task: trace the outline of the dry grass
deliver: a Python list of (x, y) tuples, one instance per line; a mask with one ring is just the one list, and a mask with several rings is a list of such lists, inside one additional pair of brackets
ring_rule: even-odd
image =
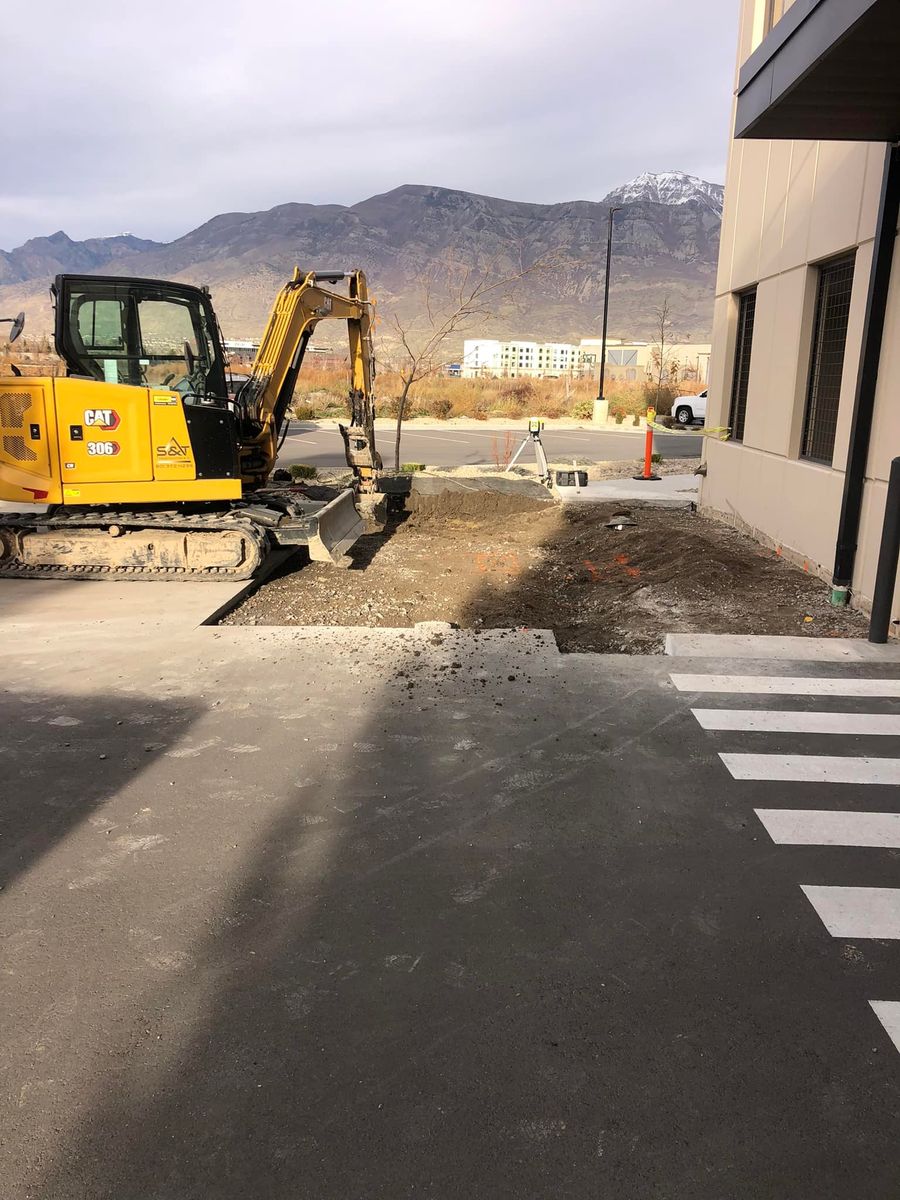
[[(515, 420), (534, 415), (546, 418), (591, 419), (598, 384), (594, 378), (533, 380), (521, 378), (497, 379), (464, 379), (438, 375), (421, 381), (413, 390), (407, 416), (444, 419), (464, 417), (480, 420), (491, 418)], [(301, 372), (294, 395), (293, 414), (298, 420), (322, 417), (344, 417), (347, 413), (348, 366), (306, 364)], [(11, 347), (0, 347), (0, 376), (11, 375), (10, 363), (15, 363), (25, 376), (60, 375), (62, 366), (45, 339), (25, 337)], [(644, 414), (656, 397), (656, 387), (649, 381), (634, 383), (611, 381), (605, 387), (612, 417), (620, 414), (624, 420)], [(400, 377), (390, 370), (381, 370), (375, 383), (379, 416), (396, 415), (396, 400), (401, 388)], [(664, 386), (658, 410), (661, 414), (669, 414), (674, 396), (701, 390), (702, 385), (688, 382)], [(235, 369), (249, 370), (249, 365), (233, 363)]]
[[(438, 375), (421, 381), (413, 390), (407, 415), (447, 419), (453, 417), (518, 419), (532, 415), (551, 419), (566, 417), (587, 420), (591, 419), (597, 388), (596, 379), (464, 379)], [(298, 417), (307, 418), (344, 415), (346, 411), (347, 370), (304, 366), (295, 390), (294, 411)], [(613, 381), (606, 388), (611, 414), (622, 414), (623, 418), (644, 414), (656, 395), (656, 387), (648, 382), (628, 383)], [(381, 370), (376, 381), (379, 415), (394, 416), (401, 383), (399, 376), (389, 370)], [(687, 383), (663, 389), (659, 411), (664, 414), (671, 411), (671, 400), (682, 391), (700, 390), (700, 385)]]
[[(23, 376), (50, 376), (54, 377), (63, 373), (63, 365), (55, 353), (49, 338), (41, 336), (28, 337), (27, 333), (11, 346), (5, 343), (0, 346), (0, 376), (13, 376), (11, 364), (15, 364)], [(0, 326), (0, 339), (4, 335)]]

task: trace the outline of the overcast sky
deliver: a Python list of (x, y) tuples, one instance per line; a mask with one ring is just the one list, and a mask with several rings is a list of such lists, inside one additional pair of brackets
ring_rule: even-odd
[(264, 209), (289, 201), (352, 203), (404, 183), (436, 184), (520, 200), (596, 199), (643, 171), (681, 170), (722, 182), (735, 54), (738, 0), (346, 0), (157, 0), (153, 2), (32, 0), (4, 20), (3, 165), (0, 186), (0, 249), (61, 228), (77, 239), (126, 231), (161, 240), (174, 239), (219, 212)]

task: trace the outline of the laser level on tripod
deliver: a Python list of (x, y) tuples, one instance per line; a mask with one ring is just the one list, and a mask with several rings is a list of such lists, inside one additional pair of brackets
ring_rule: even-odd
[(529, 444), (533, 445), (541, 482), (549, 486), (551, 481), (549, 467), (541, 439), (541, 432), (545, 424), (544, 419), (537, 417), (531, 417), (528, 422), (528, 429), (526, 435), (521, 444), (506, 468), (507, 473), (511, 470), (520, 456)]

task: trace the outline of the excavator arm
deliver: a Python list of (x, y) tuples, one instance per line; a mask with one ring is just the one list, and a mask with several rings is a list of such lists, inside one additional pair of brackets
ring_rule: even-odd
[[(351, 371), (349, 396), (350, 408), (349, 426), (340, 425), (347, 459), (357, 478), (360, 492), (374, 492), (381, 461), (374, 447), (374, 357), (372, 335), (372, 305), (363, 272), (302, 272), (298, 269), (277, 296), (248, 379), (235, 399), (241, 436), (240, 461), (244, 487), (258, 487), (266, 484), (275, 463), (296, 382), (309, 341), (318, 323), (323, 320), (346, 320), (348, 329)], [(346, 281), (350, 284), (346, 295), (321, 286)]]

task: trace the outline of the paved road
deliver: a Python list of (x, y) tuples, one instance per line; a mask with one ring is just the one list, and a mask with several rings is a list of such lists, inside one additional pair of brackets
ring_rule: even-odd
[[(420, 430), (410, 426), (403, 433), (401, 460), (408, 462), (422, 462), (430, 466), (454, 466), (493, 463), (497, 452), (503, 459), (507, 445), (517, 448), (525, 434), (520, 425), (507, 430), (430, 429)], [(598, 461), (636, 459), (643, 453), (645, 435), (641, 432), (629, 433), (611, 433), (588, 430), (551, 430), (543, 434), (544, 449), (551, 461), (576, 457)], [(335, 467), (344, 465), (343, 447), (337, 430), (294, 422), (279, 460), (281, 465), (300, 462), (321, 467)], [(700, 457), (702, 436), (657, 435), (656, 449), (666, 457)], [(377, 441), (386, 463), (393, 461), (393, 432), (388, 429), (377, 429)], [(535, 461), (530, 446), (520, 461)]]
[[(168, 1199), (441, 1200), (897, 1200), (900, 1079), (897, 770), (898, 664), (756, 663), (559, 654), (540, 633), (178, 627), (176, 602), (159, 601), (168, 627), (106, 630), (45, 619), (26, 632), (15, 609), (2, 630), (0, 907), (5, 935), (0, 1107), (2, 1200)], [(82, 616), (101, 603), (105, 584), (74, 585)]]

